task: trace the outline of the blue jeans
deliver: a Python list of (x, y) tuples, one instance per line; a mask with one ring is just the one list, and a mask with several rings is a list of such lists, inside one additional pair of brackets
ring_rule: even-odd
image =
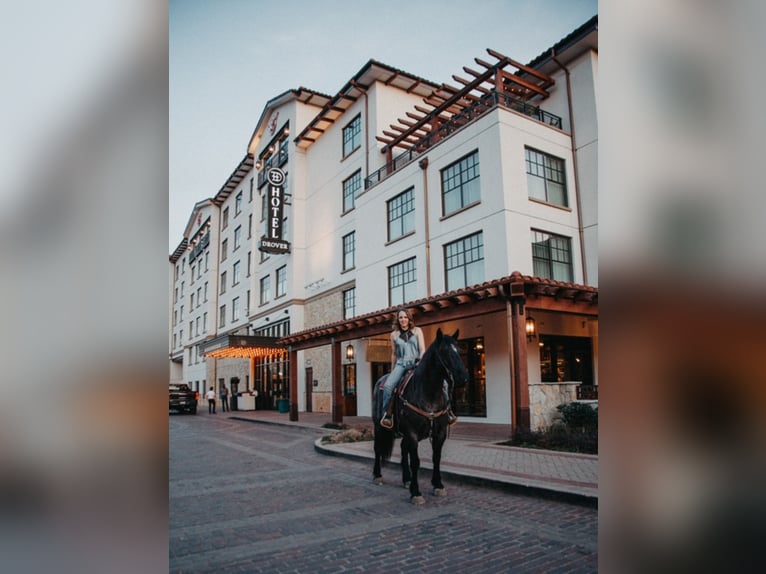
[(384, 383), (383, 390), (383, 395), (381, 409), (381, 413), (385, 414), (390, 399), (396, 386), (401, 380), (405, 372), (411, 367), (415, 365), (415, 361), (397, 361), (396, 365), (388, 375)]

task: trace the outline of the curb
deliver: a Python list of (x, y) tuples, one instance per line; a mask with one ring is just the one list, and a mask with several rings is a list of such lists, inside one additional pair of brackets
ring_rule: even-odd
[[(477, 486), (489, 487), (515, 494), (560, 501), (587, 507), (598, 508), (598, 501), (597, 497), (526, 484), (503, 481), (486, 477), (479, 477), (449, 470), (442, 468), (441, 475), (449, 480)], [(375, 460), (369, 456), (331, 448), (322, 444), (320, 437), (314, 441), (314, 451), (324, 455), (341, 457), (357, 461), (370, 462)], [(387, 465), (400, 465), (400, 458), (394, 454)], [(425, 462), (421, 462), (421, 470), (432, 470), (432, 464)]]

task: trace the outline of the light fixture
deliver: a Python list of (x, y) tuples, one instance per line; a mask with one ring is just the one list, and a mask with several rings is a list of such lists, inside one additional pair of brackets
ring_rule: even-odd
[(530, 341), (537, 336), (536, 327), (536, 323), (534, 319), (531, 315), (528, 315), (525, 322), (525, 328), (528, 341)]
[(353, 345), (349, 344), (346, 349), (346, 358), (349, 360), (353, 360), (355, 355), (355, 351)]

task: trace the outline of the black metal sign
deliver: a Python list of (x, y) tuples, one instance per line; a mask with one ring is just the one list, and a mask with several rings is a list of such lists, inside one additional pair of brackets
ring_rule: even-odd
[(267, 174), (268, 187), (266, 192), (268, 195), (266, 205), (266, 234), (261, 238), (259, 246), (259, 251), (274, 253), (286, 253), (290, 251), (290, 244), (282, 238), (283, 228), (284, 192), (285, 173), (280, 168), (270, 168)]

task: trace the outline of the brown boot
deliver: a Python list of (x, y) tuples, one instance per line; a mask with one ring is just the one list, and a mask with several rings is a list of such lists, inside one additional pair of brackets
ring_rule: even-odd
[(381, 426), (389, 430), (393, 428), (394, 424), (392, 415), (393, 397), (389, 401), (386, 411), (383, 417), (381, 418), (380, 423)]

